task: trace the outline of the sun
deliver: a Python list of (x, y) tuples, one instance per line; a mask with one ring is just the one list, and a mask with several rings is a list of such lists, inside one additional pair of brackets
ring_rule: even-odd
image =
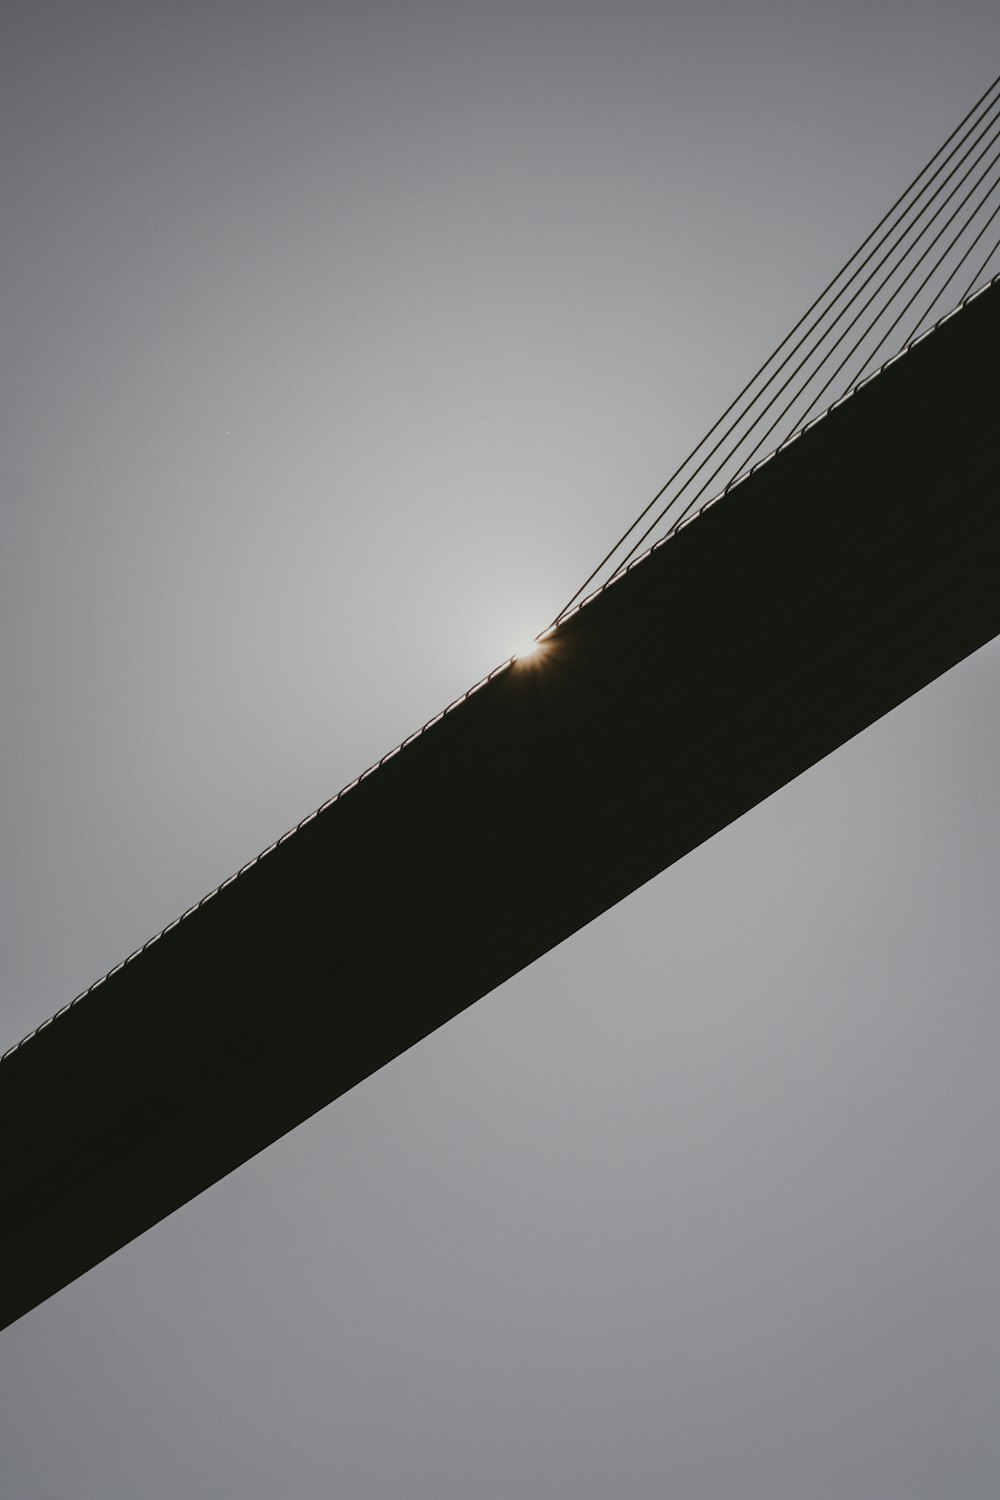
[(551, 627), (536, 636), (524, 636), (511, 653), (510, 660), (514, 666), (537, 668), (547, 661), (550, 655), (551, 647), (550, 638), (552, 631)]

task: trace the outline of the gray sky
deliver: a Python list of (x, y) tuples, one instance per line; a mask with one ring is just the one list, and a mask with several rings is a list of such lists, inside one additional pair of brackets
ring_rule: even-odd
[[(2, 914), (0, 1048), (10, 1045), (541, 628), (1000, 69), (1000, 17), (994, 3), (402, 4), (7, 3), (3, 33), (0, 525)], [(321, 1115), (0, 1335), (0, 1495), (11, 1500), (470, 1500), (646, 1500), (987, 1500), (1000, 1484), (1000, 1216), (996, 1192), (1000, 651), (988, 648)]]

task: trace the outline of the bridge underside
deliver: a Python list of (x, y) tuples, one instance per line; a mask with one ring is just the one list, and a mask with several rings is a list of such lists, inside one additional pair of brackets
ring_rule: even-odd
[(1000, 632), (1000, 494), (995, 383), (1000, 287), (995, 285), (569, 620), (549, 640), (542, 660), (503, 671), (284, 843), (0, 1063), (0, 1123), (5, 1143), (0, 1326), (9, 1323), (399, 1054)]

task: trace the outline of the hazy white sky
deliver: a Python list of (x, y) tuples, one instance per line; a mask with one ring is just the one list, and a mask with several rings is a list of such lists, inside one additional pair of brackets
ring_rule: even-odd
[[(4, 6), (0, 410), (0, 672), (2, 679), (1, 1051), (481, 676), (548, 619), (999, 70), (1000, 17), (993, 3), (409, 4), (62, 2)], [(986, 1500), (1000, 1482), (1000, 1216), (996, 1196), (1000, 650), (988, 648), (321, 1115), (0, 1335), (0, 1496), (14, 1500), (412, 1500), (646, 1500)]]

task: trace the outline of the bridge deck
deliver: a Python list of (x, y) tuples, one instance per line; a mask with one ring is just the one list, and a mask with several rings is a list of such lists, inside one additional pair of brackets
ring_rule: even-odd
[(9, 1323), (400, 1053), (1000, 632), (1000, 518), (995, 375), (1000, 289), (995, 285), (560, 627), (540, 664), (507, 669), (0, 1064), (0, 1125), (5, 1143), (0, 1326)]

